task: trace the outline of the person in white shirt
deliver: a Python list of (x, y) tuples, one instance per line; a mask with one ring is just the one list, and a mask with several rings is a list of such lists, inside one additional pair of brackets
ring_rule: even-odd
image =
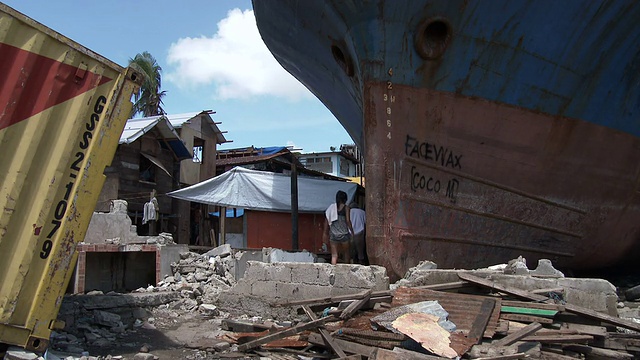
[(366, 215), (364, 210), (360, 209), (356, 203), (352, 203), (350, 207), (350, 218), (354, 233), (351, 243), (352, 243), (351, 250), (351, 256), (355, 263), (366, 265), (365, 237), (366, 219)]

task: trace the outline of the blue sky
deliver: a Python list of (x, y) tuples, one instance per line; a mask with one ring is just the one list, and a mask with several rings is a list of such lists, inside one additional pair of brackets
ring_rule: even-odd
[(123, 66), (138, 53), (148, 51), (155, 57), (163, 70), (162, 90), (168, 91), (163, 101), (166, 113), (174, 114), (204, 110), (215, 110), (214, 120), (222, 123), (219, 127), (232, 142), (219, 146), (220, 149), (253, 146), (292, 146), (305, 152), (328, 152), (330, 147), (353, 142), (337, 120), (306, 88), (280, 67), (263, 43), (257, 30), (250, 0), (196, 0), (172, 1), (164, 0), (112, 1), (48, 0), (1, 0), (6, 4), (98, 53)]

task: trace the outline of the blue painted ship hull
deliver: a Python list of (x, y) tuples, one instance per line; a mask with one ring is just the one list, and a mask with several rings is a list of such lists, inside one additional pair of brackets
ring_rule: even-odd
[(369, 256), (397, 277), (420, 260), (433, 260), (442, 267), (477, 267), (506, 261), (521, 254), (531, 259), (550, 258), (562, 267), (580, 270), (624, 264), (639, 254), (640, 225), (640, 6), (632, 1), (346, 1), (292, 1), (254, 0), (254, 9), (260, 33), (277, 60), (316, 95), (333, 112), (365, 154), (366, 164)]

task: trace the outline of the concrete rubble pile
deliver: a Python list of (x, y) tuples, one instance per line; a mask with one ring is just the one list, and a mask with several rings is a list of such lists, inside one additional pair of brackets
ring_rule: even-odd
[(155, 329), (158, 318), (154, 317), (153, 311), (163, 314), (164, 321), (178, 319), (185, 313), (197, 313), (207, 317), (222, 315), (215, 304), (220, 293), (231, 288), (236, 282), (234, 276), (229, 271), (233, 258), (226, 246), (203, 255), (190, 252), (180, 254), (182, 260), (171, 264), (174, 275), (166, 277), (155, 286), (151, 285), (145, 288), (140, 288), (128, 294), (112, 292), (105, 294), (100, 291), (91, 291), (86, 294), (65, 296), (57, 319), (64, 321), (65, 325), (64, 330), (53, 332), (48, 358), (75, 359), (74, 354), (86, 354), (88, 348), (108, 347), (117, 344), (124, 347), (135, 347), (135, 343), (131, 341), (131, 336), (141, 329)]
[[(549, 359), (630, 359), (640, 356), (640, 325), (637, 306), (629, 302), (621, 303), (614, 285), (602, 279), (567, 278), (547, 260), (541, 260), (535, 269), (529, 271), (524, 258), (515, 259), (506, 264), (475, 270), (438, 269), (436, 264), (426, 261), (409, 270), (403, 279), (391, 285), (383, 267), (341, 264), (248, 261), (242, 277), (236, 280), (238, 261), (244, 254), (220, 246), (206, 254), (182, 253), (180, 261), (171, 264), (173, 275), (164, 278), (157, 286), (148, 286), (129, 294), (97, 293), (65, 297), (59, 318), (68, 324), (64, 332), (56, 332), (52, 339), (52, 349), (63, 352), (61, 359), (76, 359), (89, 349), (118, 345), (136, 352), (141, 345), (131, 339), (150, 331), (160, 331), (175, 344), (189, 350), (180, 357), (191, 359), (204, 359), (226, 357), (256, 357), (280, 359), (316, 358), (402, 359), (515, 359), (526, 358)], [(153, 359), (153, 349), (142, 348), (136, 359)]]
[(547, 260), (541, 260), (535, 270), (528, 270), (525, 258), (518, 258), (506, 264), (478, 270), (439, 270), (434, 263), (424, 262), (409, 271), (403, 279), (390, 286), (391, 290), (354, 292), (351, 296), (336, 296), (287, 301), (280, 305), (298, 306), (309, 317), (287, 329), (258, 332), (258, 327), (247, 329), (243, 323), (230, 338), (238, 342), (238, 351), (266, 357), (277, 357), (285, 350), (305, 357), (326, 356), (343, 359), (347, 356), (376, 359), (441, 359), (462, 357), (472, 359), (514, 359), (527, 358), (550, 359), (632, 359), (640, 356), (640, 321), (618, 316), (618, 310), (627, 310), (623, 303), (619, 303), (615, 287), (607, 281), (600, 279), (567, 278)]

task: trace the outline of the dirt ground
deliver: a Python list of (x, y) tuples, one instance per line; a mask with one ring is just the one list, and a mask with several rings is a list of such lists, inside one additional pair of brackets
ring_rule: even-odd
[(176, 318), (175, 313), (165, 310), (159, 309), (154, 311), (153, 329), (141, 326), (129, 331), (120, 340), (105, 346), (88, 346), (87, 350), (91, 356), (115, 357), (120, 356), (124, 359), (133, 359), (136, 354), (142, 352), (148, 352), (156, 356), (160, 359), (215, 359), (220, 358), (220, 353), (214, 349), (216, 345), (222, 341), (216, 337), (223, 336), (225, 332), (221, 328), (221, 318), (207, 319), (196, 313), (181, 312)]

